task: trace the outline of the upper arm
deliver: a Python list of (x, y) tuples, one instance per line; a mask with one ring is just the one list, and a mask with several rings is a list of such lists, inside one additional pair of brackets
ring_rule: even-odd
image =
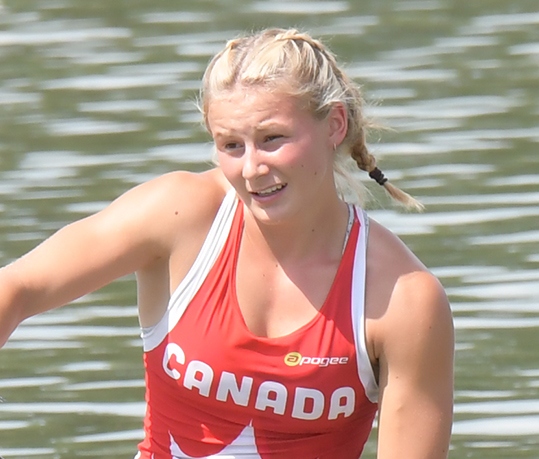
[(453, 323), (447, 298), (438, 280), (428, 272), (416, 271), (402, 276), (397, 282), (391, 296), (383, 322), (379, 357), (380, 381), (379, 458), (443, 459), (447, 457), (452, 423), (453, 397), (453, 368), (454, 338)]
[(118, 278), (146, 267), (160, 259), (167, 259), (178, 242), (184, 235), (197, 230), (193, 221), (199, 221), (193, 213), (195, 208), (197, 189), (206, 178), (186, 173), (173, 173), (138, 186), (121, 196), (101, 212), (68, 225), (57, 232), (30, 252), (0, 271), (0, 286), (9, 289), (11, 300), (0, 298), (0, 332), (7, 316), (16, 317), (18, 322), (30, 316), (67, 303), (85, 294), (95, 290)]
[(15, 305), (22, 319), (38, 313), (64, 304), (84, 294), (99, 288), (112, 280), (134, 271), (142, 263), (146, 263), (151, 256), (158, 256), (158, 247), (152, 239), (152, 233), (143, 231), (145, 220), (149, 217), (143, 195), (152, 185), (143, 185), (124, 194), (102, 211), (63, 227), (31, 251), (5, 268), (2, 280), (6, 282), (17, 292), (18, 300)]

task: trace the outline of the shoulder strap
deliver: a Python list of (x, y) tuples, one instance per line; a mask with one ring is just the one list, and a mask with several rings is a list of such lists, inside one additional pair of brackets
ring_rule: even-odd
[(372, 367), (369, 358), (366, 345), (365, 322), (365, 296), (366, 274), (366, 263), (368, 232), (368, 217), (366, 213), (363, 209), (356, 207), (356, 211), (360, 224), (360, 230), (356, 247), (353, 270), (352, 285), (352, 316), (354, 335), (357, 352), (357, 361), (360, 379), (364, 387), (367, 398), (374, 403), (378, 401), (378, 387)]
[(166, 336), (176, 325), (204, 281), (224, 246), (228, 237), (234, 217), (238, 202), (235, 192), (232, 188), (226, 195), (219, 209), (198, 255), (190, 269), (171, 296), (165, 315), (155, 326), (142, 328), (141, 335), (143, 342), (144, 351), (150, 351), (159, 345)]

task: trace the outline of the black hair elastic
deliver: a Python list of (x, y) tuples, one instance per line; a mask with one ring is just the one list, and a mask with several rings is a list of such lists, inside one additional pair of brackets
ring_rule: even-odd
[(381, 186), (383, 186), (388, 180), (384, 175), (382, 171), (378, 168), (376, 167), (371, 171), (369, 172), (369, 176), (374, 180)]

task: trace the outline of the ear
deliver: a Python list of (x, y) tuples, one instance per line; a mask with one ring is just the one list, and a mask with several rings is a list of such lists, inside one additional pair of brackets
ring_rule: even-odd
[(348, 119), (346, 107), (342, 102), (337, 102), (333, 104), (327, 117), (329, 132), (329, 137), (330, 147), (339, 146), (343, 141), (347, 133), (348, 127)]

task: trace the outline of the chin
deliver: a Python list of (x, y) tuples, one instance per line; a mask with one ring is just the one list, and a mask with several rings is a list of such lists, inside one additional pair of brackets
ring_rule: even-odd
[(277, 225), (290, 220), (296, 214), (288, 207), (280, 206), (276, 206), (264, 208), (257, 205), (257, 203), (252, 204), (254, 205), (246, 206), (248, 210), (254, 219), (263, 224), (268, 226)]

